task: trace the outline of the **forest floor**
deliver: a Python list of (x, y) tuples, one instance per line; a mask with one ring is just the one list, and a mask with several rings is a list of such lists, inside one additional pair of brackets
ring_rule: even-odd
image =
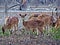
[(21, 30), (19, 30), (15, 32), (14, 33), (9, 35), (10, 36), (3, 36), (5, 35), (1, 36), (0, 37), (0, 45), (60, 45), (60, 40), (58, 40), (58, 41), (51, 38), (47, 36), (48, 37), (44, 37), (41, 35), (37, 35), (39, 36), (34, 35), (30, 34), (32, 35), (26, 34), (21, 32)]

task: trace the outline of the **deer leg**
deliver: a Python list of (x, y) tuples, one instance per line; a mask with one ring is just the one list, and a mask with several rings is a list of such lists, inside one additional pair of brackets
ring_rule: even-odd
[(46, 25), (46, 29), (48, 32), (48, 25)]
[(16, 34), (17, 29), (17, 25), (15, 23), (14, 28), (14, 33)]
[(13, 29), (13, 33), (15, 29), (16, 29), (14, 24)]
[(37, 33), (37, 36), (39, 34), (38, 31), (39, 32), (37, 28), (36, 27)]
[(44, 29), (45, 31), (47, 29), (45, 24)]
[(5, 30), (2, 26), (2, 31), (4, 35), (5, 31)]
[(23, 27), (22, 31), (23, 29), (22, 33), (26, 35), (27, 33), (28, 35), (27, 31), (28, 33), (28, 28), (24, 27)]
[(40, 32), (42, 36), (43, 34), (43, 27), (39, 27), (38, 29)]
[(18, 30), (18, 23), (16, 26), (16, 30)]
[(16, 26), (15, 24), (13, 30), (16, 31)]
[(49, 25), (47, 25), (47, 35), (49, 35), (49, 29), (50, 29)]
[(13, 28), (9, 29), (11, 35), (12, 33), (12, 29)]
[(56, 23), (55, 28), (57, 28), (57, 24)]
[(10, 30), (10, 34), (12, 34), (14, 30), (14, 29), (13, 25)]

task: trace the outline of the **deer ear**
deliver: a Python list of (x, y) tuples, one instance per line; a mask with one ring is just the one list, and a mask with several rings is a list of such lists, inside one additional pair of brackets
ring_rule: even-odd
[(26, 13), (25, 16), (27, 15)]
[(18, 15), (21, 16), (21, 14)]

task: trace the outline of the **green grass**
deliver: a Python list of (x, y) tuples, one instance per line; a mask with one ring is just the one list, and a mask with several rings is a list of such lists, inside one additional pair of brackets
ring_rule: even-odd
[(32, 32), (34, 31), (30, 31), (30, 34), (35, 35), (37, 35), (37, 31)]
[(60, 28), (57, 29), (53, 27), (49, 30), (48, 29), (48, 33), (47, 32), (45, 29), (44, 34), (46, 34), (50, 33), (48, 34), (51, 35), (52, 38), (56, 40), (56, 39), (59, 40), (60, 38)]
[(54, 35), (52, 35), (54, 39), (58, 39), (59, 41), (60, 37), (60, 28), (57, 29), (56, 28), (53, 32), (52, 30), (53, 34)]
[(0, 36), (3, 36), (2, 30), (0, 25)]
[[(50, 34), (53, 39), (58, 39), (59, 41), (60, 37), (60, 28), (57, 29), (53, 27), (49, 30), (48, 31), (48, 33), (47, 32), (45, 29), (44, 32), (45, 36), (46, 35), (49, 33), (49, 36)], [(10, 36), (10, 34), (9, 30), (6, 30), (4, 34), (2, 32), (1, 26), (2, 27), (1, 25), (0, 28), (0, 36)], [(37, 35), (37, 32), (35, 30), (34, 32), (30, 31), (30, 34), (35, 35)], [(26, 31), (21, 32), (24, 33)]]
[[(60, 38), (60, 28), (57, 29), (53, 27), (52, 28), (48, 30), (48, 33), (47, 30), (44, 30), (44, 35), (47, 36), (49, 36), (46, 34), (49, 34), (51, 38), (57, 40), (55, 39), (59, 40)], [(37, 35), (37, 32), (35, 30), (34, 32), (30, 30), (30, 34), (33, 35)]]
[(7, 30), (6, 32), (5, 30), (4, 36), (10, 36), (10, 32)]
[(0, 24), (0, 36), (9, 36), (10, 34), (10, 33), (7, 29), (3, 35), (2, 31), (2, 26)]

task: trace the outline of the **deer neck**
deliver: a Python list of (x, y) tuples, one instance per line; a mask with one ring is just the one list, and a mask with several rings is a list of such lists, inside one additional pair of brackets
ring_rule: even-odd
[(24, 21), (24, 17), (22, 20), (24, 26), (25, 19)]

